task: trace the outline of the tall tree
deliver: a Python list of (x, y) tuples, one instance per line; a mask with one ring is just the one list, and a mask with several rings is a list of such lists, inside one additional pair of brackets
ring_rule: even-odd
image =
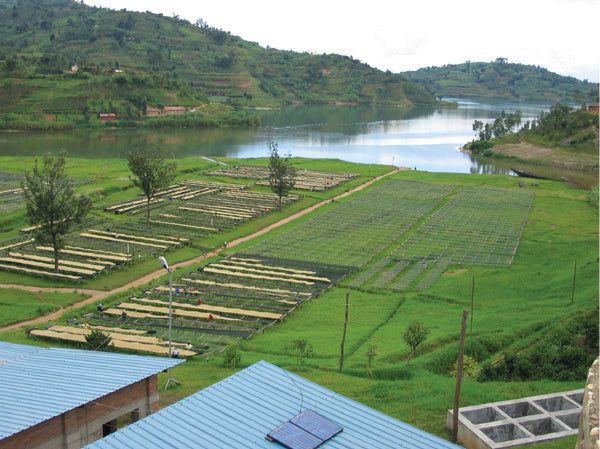
[(72, 186), (65, 174), (66, 151), (62, 150), (56, 158), (49, 154), (44, 156), (42, 166), (38, 166), (37, 158), (32, 172), (27, 171), (23, 183), (26, 206), (29, 223), (34, 227), (34, 234), (36, 242), (43, 244), (52, 244), (54, 257), (54, 271), (58, 272), (59, 251), (64, 247), (64, 237), (73, 225), (82, 221), (89, 211), (92, 202), (86, 195), (75, 196)]
[(134, 176), (130, 178), (134, 184), (142, 190), (147, 200), (147, 224), (150, 224), (150, 204), (152, 199), (158, 191), (171, 184), (176, 176), (176, 170), (177, 166), (175, 162), (168, 163), (165, 159), (163, 153), (160, 149), (145, 151), (132, 151), (127, 153), (128, 166)]
[(291, 154), (287, 154), (283, 158), (279, 156), (277, 143), (270, 140), (268, 144), (270, 153), (269, 166), (269, 184), (272, 192), (279, 196), (279, 206), (281, 209), (282, 203), (282, 198), (288, 194), (295, 184), (296, 174), (296, 168), (291, 165)]

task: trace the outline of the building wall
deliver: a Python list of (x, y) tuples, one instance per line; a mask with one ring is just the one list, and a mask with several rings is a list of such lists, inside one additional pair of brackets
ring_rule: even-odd
[(599, 440), (599, 359), (596, 359), (588, 373), (587, 384), (585, 390), (582, 411), (580, 417), (578, 439), (576, 449), (595, 449), (600, 447)]
[(0, 449), (26, 448), (31, 449), (78, 449), (98, 439), (103, 437), (103, 426), (108, 423), (114, 424), (119, 417), (133, 413), (138, 420), (158, 410), (158, 395), (157, 374), (133, 384), (116, 391), (61, 415), (48, 420), (0, 441)]

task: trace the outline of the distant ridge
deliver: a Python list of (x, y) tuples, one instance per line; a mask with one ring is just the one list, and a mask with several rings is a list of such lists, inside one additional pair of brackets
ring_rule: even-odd
[(402, 73), (410, 80), (424, 87), (438, 97), (475, 98), (491, 98), (518, 101), (534, 101), (554, 104), (558, 102), (569, 103), (576, 103), (590, 101), (595, 97), (597, 102), (598, 84), (556, 74), (538, 66), (510, 63), (504, 58), (498, 58), (492, 62), (467, 62), (460, 64), (451, 64), (440, 67), (429, 67)]

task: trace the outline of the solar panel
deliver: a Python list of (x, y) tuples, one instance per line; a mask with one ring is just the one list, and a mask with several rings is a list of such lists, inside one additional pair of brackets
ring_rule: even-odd
[(268, 434), (267, 439), (278, 442), (289, 449), (314, 449), (343, 430), (342, 427), (323, 417), (313, 410), (306, 410), (306, 411), (286, 422)]
[(268, 436), (275, 441), (290, 449), (313, 449), (319, 446), (324, 441), (300, 428), (290, 422), (286, 422), (281, 426), (270, 433)]
[(306, 411), (292, 419), (290, 422), (321, 439), (325, 441), (331, 438), (338, 433), (342, 431), (342, 427), (325, 418), (312, 410), (306, 410)]

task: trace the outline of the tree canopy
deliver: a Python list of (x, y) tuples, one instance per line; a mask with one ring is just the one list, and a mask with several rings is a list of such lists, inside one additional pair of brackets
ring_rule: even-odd
[(152, 199), (158, 191), (166, 187), (172, 183), (176, 175), (176, 169), (177, 165), (174, 161), (170, 163), (165, 160), (163, 152), (159, 149), (144, 151), (132, 151), (127, 153), (128, 166), (134, 176), (130, 178), (136, 187), (140, 188), (146, 197), (147, 201), (147, 215), (146, 219), (148, 224), (150, 223), (150, 204)]
[(37, 243), (44, 244), (51, 244), (54, 252), (54, 271), (58, 272), (59, 251), (64, 247), (64, 237), (75, 223), (81, 222), (91, 207), (91, 201), (87, 196), (83, 195), (76, 197), (71, 184), (65, 173), (66, 152), (62, 150), (56, 158), (48, 154), (44, 156), (41, 168), (39, 167), (37, 158), (32, 172), (27, 171), (23, 185), (28, 219), (31, 226), (35, 226), (33, 232)]
[(412, 321), (409, 325), (402, 337), (405, 342), (411, 349), (411, 353), (407, 359), (406, 364), (407, 365), (416, 352), (418, 346), (422, 344), (426, 339), (430, 331), (421, 323), (417, 321)]
[(279, 208), (282, 204), (282, 197), (286, 196), (295, 185), (296, 173), (296, 168), (291, 165), (291, 154), (288, 153), (284, 158), (280, 157), (278, 150), (278, 144), (270, 140), (269, 145), (270, 156), (269, 163), (269, 184), (272, 192), (279, 196)]

